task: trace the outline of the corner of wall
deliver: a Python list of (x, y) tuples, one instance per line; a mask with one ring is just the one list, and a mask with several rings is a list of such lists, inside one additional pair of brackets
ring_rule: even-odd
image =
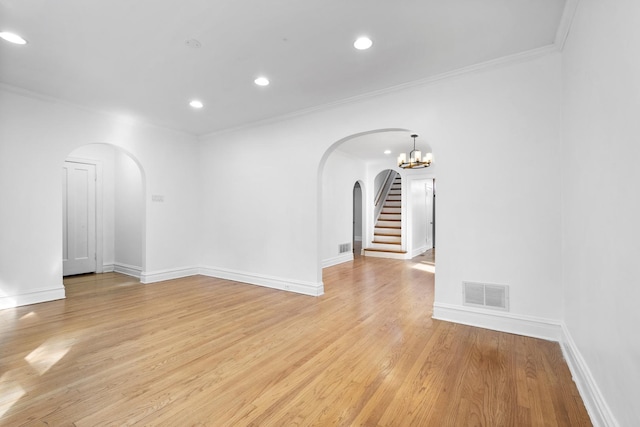
[(594, 426), (598, 426), (615, 427), (619, 426), (604, 398), (587, 364), (576, 345), (565, 323), (561, 322), (561, 329), (562, 334), (560, 343), (563, 354), (591, 420)]
[(141, 283), (146, 284), (186, 277), (195, 275), (199, 274), (198, 267), (184, 267), (182, 268), (170, 269), (154, 271), (142, 271), (139, 276)]

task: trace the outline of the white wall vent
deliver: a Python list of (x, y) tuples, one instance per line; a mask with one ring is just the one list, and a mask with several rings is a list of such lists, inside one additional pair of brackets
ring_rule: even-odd
[(463, 282), (463, 305), (486, 308), (508, 311), (509, 309), (509, 289), (507, 285), (499, 285), (467, 282)]
[(340, 254), (344, 253), (351, 252), (351, 243), (342, 243), (344, 244), (339, 244), (339, 252)]

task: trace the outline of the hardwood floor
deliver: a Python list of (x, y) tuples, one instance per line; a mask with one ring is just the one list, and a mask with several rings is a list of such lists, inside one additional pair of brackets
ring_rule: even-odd
[(433, 261), (428, 254), (410, 261), (365, 257), (324, 270), (325, 296), (311, 297), (199, 276), (142, 286), (131, 278), (113, 273), (75, 277), (66, 281), (67, 299), (0, 311), (0, 425), (138, 425), (287, 426), (295, 425), (478, 426), (579, 426), (591, 424), (557, 343), (475, 328), (431, 319), (433, 292)]

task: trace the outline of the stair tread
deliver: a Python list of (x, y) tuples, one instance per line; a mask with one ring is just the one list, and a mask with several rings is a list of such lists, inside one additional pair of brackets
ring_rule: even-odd
[(386, 244), (397, 245), (401, 245), (401, 242), (391, 242), (381, 241), (373, 240), (372, 243), (377, 244)]

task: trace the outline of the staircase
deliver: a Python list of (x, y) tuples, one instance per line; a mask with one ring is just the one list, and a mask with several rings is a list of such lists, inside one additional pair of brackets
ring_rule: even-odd
[(401, 233), (402, 235), (401, 220), (401, 190), (402, 184), (400, 175), (397, 174), (384, 201), (383, 206), (375, 225), (374, 232), (374, 238), (372, 242), (364, 251), (364, 256), (405, 259), (406, 251), (402, 250)]

